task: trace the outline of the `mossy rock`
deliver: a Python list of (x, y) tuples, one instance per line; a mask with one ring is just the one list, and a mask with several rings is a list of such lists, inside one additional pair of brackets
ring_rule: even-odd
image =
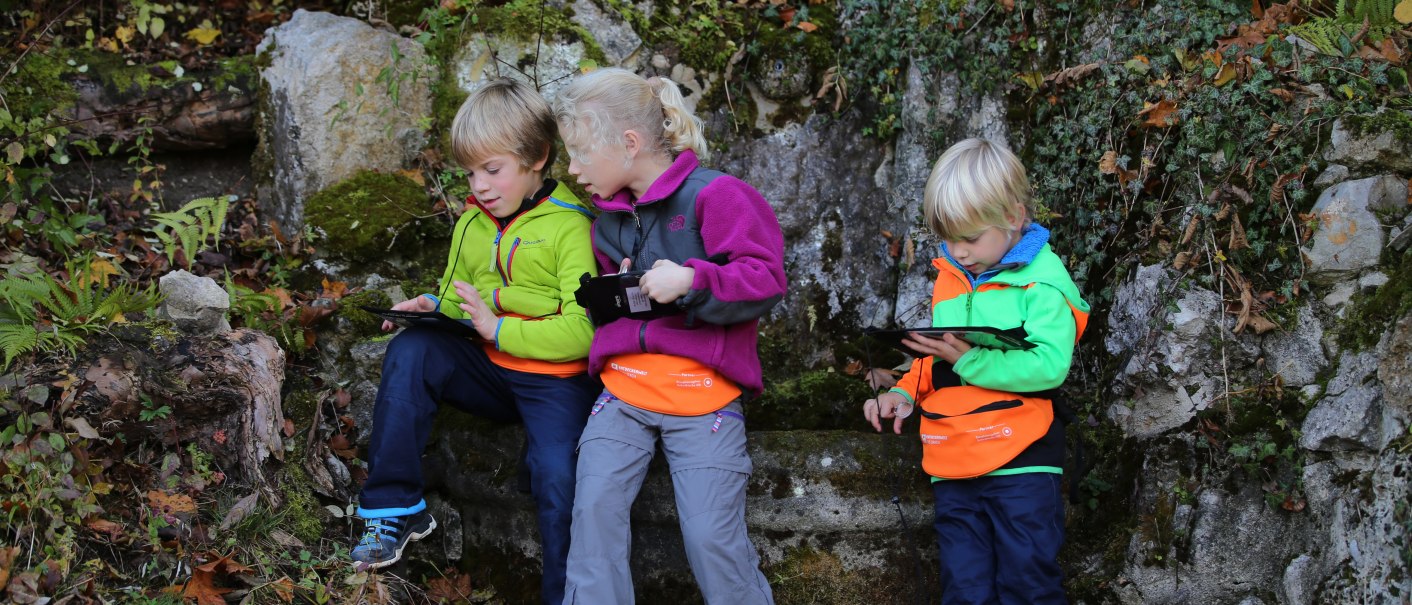
[(447, 239), (450, 232), (447, 223), (435, 216), (429, 216), (431, 204), (421, 185), (404, 176), (364, 170), (347, 179), (321, 191), (305, 203), (305, 223), (321, 232), (323, 238), (315, 245), (325, 257), (359, 263), (367, 263), (385, 259), (390, 256), (413, 256), (400, 251), (418, 252), (428, 247), (427, 242)]
[(1369, 294), (1355, 299), (1355, 303), (1344, 322), (1338, 326), (1338, 337), (1341, 345), (1357, 350), (1363, 350), (1375, 345), (1384, 333), (1401, 317), (1412, 310), (1412, 247), (1400, 253), (1394, 252), (1390, 249), (1384, 251), (1380, 268), (1388, 274), (1388, 281)]
[(876, 568), (846, 569), (836, 554), (807, 547), (801, 547), (788, 550), (784, 559), (768, 567), (765, 571), (770, 578), (775, 600), (780, 603), (897, 603), (899, 595), (908, 594), (915, 586), (907, 586), (905, 581), (911, 574)]
[(345, 297), (339, 301), (338, 316), (345, 322), (353, 335), (358, 338), (367, 338), (381, 334), (382, 319), (360, 308), (364, 306), (378, 308), (388, 308), (393, 304), (390, 297), (386, 293), (379, 290), (365, 290)]

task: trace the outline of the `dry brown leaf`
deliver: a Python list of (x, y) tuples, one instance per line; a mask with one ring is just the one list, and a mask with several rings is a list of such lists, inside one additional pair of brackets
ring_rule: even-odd
[(434, 602), (452, 603), (468, 601), (473, 593), (470, 576), (466, 574), (457, 574), (452, 576), (435, 578), (428, 580), (426, 596)]
[(276, 597), (285, 603), (291, 603), (295, 597), (294, 588), (294, 584), (290, 578), (286, 576), (279, 579), (268, 584), (275, 593)]
[(817, 30), (818, 26), (810, 22), (802, 21), (797, 23), (795, 27), (807, 33), (811, 33)]
[(1060, 70), (1045, 76), (1043, 81), (1051, 83), (1057, 86), (1061, 86), (1075, 83), (1084, 77), (1093, 72), (1102, 66), (1102, 62), (1095, 62), (1076, 66)]
[(1234, 65), (1228, 63), (1223, 65), (1213, 80), (1213, 84), (1218, 87), (1223, 86), (1233, 80), (1237, 75), (1237, 71)]
[(1245, 231), (1238, 215), (1232, 217), (1231, 231), (1227, 249), (1234, 251), (1250, 247)]
[(1247, 324), (1257, 335), (1266, 333), (1279, 327), (1263, 315), (1252, 313), (1249, 317)]
[(900, 377), (900, 373), (893, 370), (882, 368), (870, 368), (867, 373), (866, 380), (870, 387), (875, 390), (886, 388), (890, 388), (896, 385)]
[(1184, 251), (1177, 254), (1173, 261), (1173, 269), (1178, 270), (1183, 270), (1188, 266), (1191, 260), (1192, 253), (1188, 251)]
[(197, 509), (195, 501), (190, 497), (183, 494), (167, 494), (163, 492), (153, 490), (146, 493), (149, 504), (154, 509), (165, 514), (188, 513), (194, 513)]
[(1191, 219), (1188, 223), (1185, 229), (1182, 237), (1178, 244), (1185, 245), (1191, 241), (1199, 225), (1200, 219), (1200, 215), (1193, 215)]
[(1168, 100), (1163, 100), (1156, 103), (1144, 103), (1144, 109), (1137, 114), (1146, 117), (1142, 124), (1148, 127), (1164, 128), (1172, 126), (1178, 123), (1179, 118), (1176, 114), (1177, 108), (1175, 102)]
[(122, 537), (124, 526), (123, 524), (96, 517), (93, 517), (83, 522), (83, 526), (94, 532), (105, 536), (111, 541), (115, 541)]
[(1287, 102), (1292, 102), (1294, 99), (1294, 93), (1288, 90), (1281, 88), (1273, 88), (1266, 91)]
[(195, 600), (198, 605), (225, 605), (225, 598), (221, 596), (234, 590), (230, 588), (216, 587), (215, 582), (215, 573), (198, 569), (193, 570), (191, 578), (186, 584), (169, 586), (164, 592), (180, 596), (184, 600)]

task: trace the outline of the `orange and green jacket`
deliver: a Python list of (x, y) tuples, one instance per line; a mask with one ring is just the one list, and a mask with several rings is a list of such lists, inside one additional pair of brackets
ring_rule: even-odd
[[(1049, 230), (1032, 223), (1024, 231), (1021, 239), (993, 269), (973, 277), (951, 258), (944, 244), (941, 248), (942, 257), (932, 260), (939, 273), (932, 296), (932, 326), (984, 326), (1014, 331), (1036, 346), (1026, 350), (1007, 350), (973, 347), (952, 364), (930, 357), (918, 359), (892, 390), (914, 403), (943, 388), (968, 385), (1015, 393), (1039, 393), (1058, 388), (1068, 375), (1076, 343), (1086, 326), (1089, 309), (1061, 261), (1048, 244)], [(1063, 431), (1057, 419), (1049, 434), (991, 475), (1024, 472), (1063, 472)]]

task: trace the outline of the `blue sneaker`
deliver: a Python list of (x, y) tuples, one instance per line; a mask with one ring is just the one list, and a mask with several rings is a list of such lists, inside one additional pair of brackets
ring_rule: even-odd
[(438, 526), (428, 511), (424, 510), (408, 516), (371, 519), (367, 520), (363, 536), (351, 552), (351, 558), (356, 563), (365, 563), (367, 568), (376, 569), (391, 565), (399, 561), (407, 544), (427, 536)]

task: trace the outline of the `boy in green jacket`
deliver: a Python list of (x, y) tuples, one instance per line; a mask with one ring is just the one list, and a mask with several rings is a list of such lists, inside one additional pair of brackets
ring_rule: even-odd
[(924, 194), (924, 212), (930, 228), (942, 238), (941, 256), (932, 262), (939, 271), (932, 302), (932, 326), (982, 326), (1006, 331), (1024, 341), (1024, 347), (1005, 350), (975, 346), (950, 334), (938, 339), (912, 334), (905, 343), (923, 355), (893, 389), (865, 402), (864, 417), (881, 432), (881, 419), (892, 418), (896, 434), (913, 408), (920, 404), (924, 470), (934, 478), (935, 522), (940, 550), (942, 603), (1065, 603), (1057, 557), (1063, 538), (1064, 513), (1060, 484), (1064, 455), (1064, 429), (1054, 412), (1054, 399), (1069, 370), (1074, 348), (1086, 325), (1089, 309), (1059, 258), (1048, 245), (1049, 230), (1028, 221), (1029, 186), (1022, 163), (1007, 149), (984, 139), (968, 139), (947, 150), (934, 166)]
[(528, 439), (527, 460), (543, 549), (542, 601), (561, 603), (575, 483), (576, 444), (601, 385), (585, 373), (593, 327), (574, 297), (581, 275), (597, 273), (590, 237), (591, 214), (566, 187), (544, 176), (553, 159), (556, 125), (547, 104), (531, 86), (503, 78), (483, 85), (469, 96), (454, 119), (451, 135), (455, 160), (467, 170), (472, 196), (454, 229), (450, 257), (437, 294), (423, 294), (393, 307), (400, 310), (437, 311), (457, 319), (469, 319), (481, 338), (475, 341), (433, 328), (411, 327), (393, 339), (386, 352), (368, 452), (369, 474), (360, 494), (358, 514), (368, 521), (365, 533), (350, 554), (355, 561), (376, 569), (397, 562), (407, 542), (427, 536), (436, 526), (424, 503), (420, 457), (440, 403), (493, 420), (524, 422)]

